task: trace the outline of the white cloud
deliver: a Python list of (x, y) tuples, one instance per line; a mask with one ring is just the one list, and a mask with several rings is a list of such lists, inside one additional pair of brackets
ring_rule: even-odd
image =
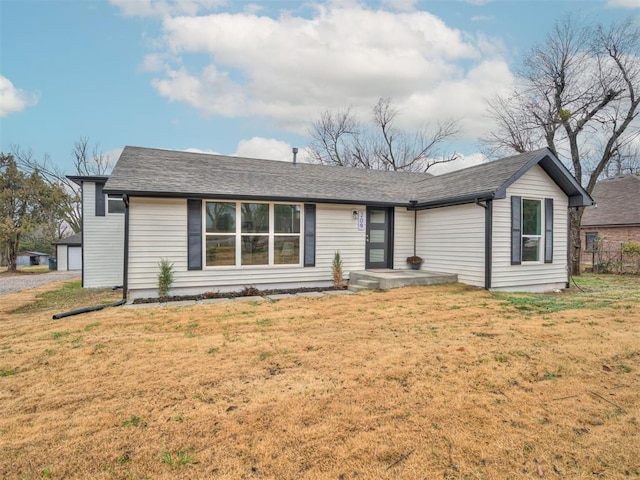
[[(489, 126), (484, 114), (484, 99), (506, 89), (512, 83), (512, 75), (503, 57), (505, 49), (501, 42), (478, 35), (471, 35), (449, 27), (438, 17), (423, 11), (394, 12), (374, 9), (354, 2), (332, 2), (317, 6), (309, 19), (284, 10), (276, 19), (259, 13), (257, 9), (234, 14), (220, 13), (200, 16), (190, 13), (164, 17), (162, 47), (145, 58), (141, 68), (156, 73), (151, 83), (159, 94), (172, 102), (185, 103), (207, 114), (228, 117), (259, 117), (272, 120), (278, 127), (305, 134), (307, 125), (325, 109), (351, 105), (355, 111), (368, 112), (379, 97), (391, 97), (403, 110), (407, 129), (451, 117), (464, 117), (465, 137), (475, 138), (486, 133)], [(412, 6), (412, 1), (392, 0), (394, 5)], [(164, 2), (148, 2), (144, 4), (168, 9)]]
[(119, 8), (125, 16), (147, 17), (156, 16), (164, 17), (174, 15), (195, 15), (199, 12), (205, 10), (213, 10), (220, 6), (226, 4), (225, 0), (108, 0), (114, 5)]
[(20, 112), (29, 106), (32, 106), (38, 103), (38, 95), (29, 93), (15, 87), (9, 79), (1, 75), (0, 76), (0, 117), (5, 117), (12, 113)]
[(481, 164), (487, 162), (488, 160), (482, 153), (474, 153), (467, 155), (462, 155), (457, 159), (453, 161), (445, 163), (437, 164), (429, 168), (428, 172), (435, 175), (441, 175), (445, 173)]
[[(274, 139), (259, 137), (254, 137), (248, 140), (241, 140), (238, 144), (236, 151), (232, 154), (235, 156), (286, 161), (292, 161), (293, 155), (292, 150), (292, 146), (285, 142)], [(297, 158), (300, 159), (300, 151)]]
[(184, 151), (192, 153), (211, 154), (219, 155), (220, 153), (213, 150), (207, 149), (201, 149), (192, 147), (184, 150)]
[(640, 8), (640, 0), (608, 0), (605, 6), (612, 8), (624, 8), (633, 9)]
[(382, 0), (382, 4), (399, 11), (410, 11), (414, 10), (417, 2), (417, 0)]

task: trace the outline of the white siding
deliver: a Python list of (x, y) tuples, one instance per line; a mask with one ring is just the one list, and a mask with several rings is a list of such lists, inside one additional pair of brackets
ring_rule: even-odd
[(485, 238), (484, 233), (485, 209), (474, 204), (461, 205), (418, 211), (417, 226), (417, 239), (416, 243), (417, 255), (424, 259), (423, 269), (430, 271), (457, 274), (460, 282), (476, 286), (484, 286)]
[(357, 222), (352, 213), (354, 209), (364, 210), (365, 206), (349, 206), (318, 204), (316, 211), (316, 267), (290, 266), (211, 267), (191, 272), (187, 268), (187, 208), (185, 199), (166, 199), (132, 198), (130, 202), (129, 247), (129, 280), (128, 285), (131, 298), (157, 295), (158, 262), (164, 257), (174, 264), (174, 275), (173, 294), (190, 294), (208, 291), (234, 291), (250, 285), (260, 289), (273, 288), (292, 288), (303, 285), (327, 286), (332, 284), (331, 266), (335, 250), (340, 252), (343, 262), (343, 271), (347, 279), (351, 270), (364, 270), (365, 231), (358, 231)]
[(68, 271), (67, 260), (67, 245), (56, 245), (56, 249), (57, 271)]
[(102, 216), (95, 216), (95, 182), (83, 182), (83, 286), (89, 288), (123, 285), (124, 222), (124, 214), (114, 214)]
[(406, 263), (406, 259), (414, 254), (414, 235), (415, 215), (415, 211), (409, 211), (405, 208), (397, 207), (394, 213), (394, 254), (393, 269), (407, 269), (411, 267)]
[[(567, 227), (568, 201), (567, 197), (562, 191), (539, 166), (535, 166), (512, 185), (507, 191), (507, 198), (494, 201), (493, 212), (493, 251), (492, 288), (498, 290), (547, 290), (563, 287), (567, 280)], [(553, 263), (549, 264), (541, 263), (532, 264), (512, 265), (510, 256), (511, 248), (510, 242), (511, 212), (510, 199), (512, 195), (533, 199), (554, 198), (554, 215), (553, 228), (554, 232)], [(544, 217), (542, 223), (544, 231)]]

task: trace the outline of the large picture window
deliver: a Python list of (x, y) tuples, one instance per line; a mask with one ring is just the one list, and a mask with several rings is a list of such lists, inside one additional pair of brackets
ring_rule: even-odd
[(296, 204), (280, 204), (237, 202), (223, 202), (207, 201), (205, 209), (205, 236), (206, 266), (294, 265), (300, 264), (301, 242), (301, 206)]
[(274, 207), (274, 264), (292, 264), (299, 263), (300, 255), (300, 205), (292, 205), (276, 204)]
[(236, 203), (207, 202), (205, 212), (206, 219), (205, 223), (206, 253), (206, 266), (227, 266), (236, 264)]
[(522, 262), (540, 262), (542, 231), (542, 202), (538, 200), (522, 199)]
[(241, 265), (269, 265), (269, 204), (247, 203), (241, 203), (242, 220), (241, 237)]

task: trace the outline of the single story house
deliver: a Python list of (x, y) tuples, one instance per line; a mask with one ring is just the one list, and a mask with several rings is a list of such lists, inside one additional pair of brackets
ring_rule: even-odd
[(81, 234), (75, 234), (64, 238), (54, 243), (56, 248), (57, 270), (60, 271), (77, 271), (82, 270), (82, 239)]
[(492, 290), (543, 291), (567, 286), (568, 208), (592, 205), (591, 197), (549, 149), (533, 151), (438, 176), (423, 173), (365, 170), (290, 162), (232, 157), (126, 146), (110, 176), (69, 176), (82, 187), (83, 217), (83, 286), (92, 287), (122, 285), (130, 299), (157, 295), (158, 262), (165, 258), (174, 265), (173, 295), (192, 294), (208, 291), (233, 291), (251, 285), (261, 289), (332, 285), (331, 267), (335, 251), (340, 251), (345, 276), (367, 269), (407, 269), (406, 257), (417, 255), (424, 259), (424, 270), (457, 274), (460, 282)]
[(621, 244), (631, 241), (640, 242), (640, 175), (626, 175), (600, 181), (595, 185), (592, 195), (596, 203), (596, 207), (585, 210), (581, 223), (583, 251), (588, 252), (593, 250), (596, 242), (602, 243), (601, 248), (615, 250), (619, 249)]
[(19, 252), (16, 259), (16, 266), (29, 266), (48, 265), (49, 254), (41, 252), (33, 251), (27, 251), (23, 252)]

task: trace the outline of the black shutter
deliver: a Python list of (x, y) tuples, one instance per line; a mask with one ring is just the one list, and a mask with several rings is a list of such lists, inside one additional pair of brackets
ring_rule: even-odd
[(187, 218), (188, 240), (188, 270), (202, 270), (202, 200), (198, 199), (187, 199)]
[(304, 267), (311, 267), (315, 266), (315, 262), (316, 238), (315, 234), (316, 226), (316, 204), (304, 204)]
[(105, 196), (103, 192), (104, 183), (95, 183), (95, 216), (105, 216)]
[(547, 263), (553, 263), (553, 217), (554, 213), (553, 204), (553, 198), (545, 198), (545, 219), (544, 262)]
[(521, 196), (511, 196), (511, 265), (517, 265), (521, 264), (521, 250), (522, 246), (521, 223)]

